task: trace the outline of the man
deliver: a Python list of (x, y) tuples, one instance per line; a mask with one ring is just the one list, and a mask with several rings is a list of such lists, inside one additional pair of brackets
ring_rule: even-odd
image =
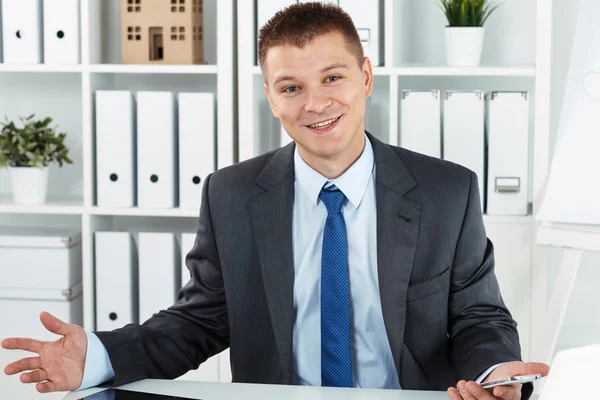
[(279, 149), (213, 173), (204, 183), (196, 243), (185, 259), (192, 278), (180, 292), (178, 302), (141, 325), (131, 324), (111, 332), (86, 332), (42, 312), (41, 321), (51, 331), (64, 337), (51, 344), (28, 339), (6, 339), (2, 346), (37, 352), (40, 356), (14, 362), (4, 369), (9, 375), (32, 369), (20, 377), (23, 382), (37, 382), (37, 391), (73, 390), (96, 385), (114, 386), (146, 378), (174, 379), (230, 346), (233, 381), (264, 383), (444, 390), (455, 399), (516, 399), (530, 396), (532, 384), (483, 390), (477, 382), (522, 374), (549, 372), (546, 364), (522, 363), (516, 324), (502, 301), (494, 271), (493, 245), (486, 237), (481, 214), (476, 175), (466, 168), (382, 143), (364, 129), (365, 102), (372, 90), (372, 68), (349, 16), (335, 5), (303, 2), (275, 15), (259, 32), (259, 57), (270, 107), (295, 142)]

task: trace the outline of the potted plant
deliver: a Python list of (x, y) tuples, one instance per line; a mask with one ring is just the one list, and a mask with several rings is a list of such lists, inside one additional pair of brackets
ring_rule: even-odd
[(493, 5), (487, 0), (439, 0), (441, 7), (445, 14), (448, 24), (445, 28), (445, 37), (447, 64), (451, 66), (478, 66), (480, 63), (484, 37), (484, 29), (483, 25), (491, 13), (500, 5)]
[(57, 134), (56, 127), (50, 127), (53, 118), (47, 117), (42, 120), (34, 119), (35, 113), (26, 118), (19, 117), (23, 126), (19, 128), (5, 117), (6, 122), (0, 124), (0, 168), (8, 167), (11, 181), (14, 202), (18, 204), (40, 204), (46, 201), (48, 173), (48, 165), (53, 162), (58, 163), (61, 168), (64, 163), (73, 164), (68, 155), (68, 149), (64, 143), (65, 133)]

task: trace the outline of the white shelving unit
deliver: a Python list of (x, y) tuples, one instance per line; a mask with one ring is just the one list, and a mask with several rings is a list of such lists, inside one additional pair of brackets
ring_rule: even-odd
[[(94, 91), (100, 89), (210, 91), (217, 94), (218, 168), (267, 152), (279, 145), (279, 123), (271, 114), (262, 86), (261, 72), (255, 61), (255, 30), (256, 0), (205, 0), (205, 33), (207, 65), (120, 65), (119, 0), (81, 0), (81, 63), (76, 65), (11, 65), (0, 63), (0, 119), (6, 115), (11, 119), (33, 113), (52, 116), (60, 129), (68, 133), (67, 143), (74, 165), (50, 169), (49, 200), (42, 206), (25, 207), (12, 204), (7, 172), (0, 170), (0, 225), (44, 226), (49, 225), (75, 227), (82, 230), (84, 329), (95, 330), (95, 309), (93, 233), (100, 230), (195, 232), (198, 210), (170, 209), (116, 209), (96, 206), (95, 173)], [(397, 145), (399, 136), (399, 95), (401, 90), (417, 88), (503, 90), (528, 90), (531, 95), (530, 122), (530, 186), (528, 192), (533, 215), (537, 211), (549, 166), (550, 58), (553, 3), (545, 0), (504, 0), (503, 4), (487, 22), (482, 65), (476, 68), (452, 68), (445, 65), (443, 28), (445, 20), (435, 0), (383, 0), (384, 26), (384, 66), (376, 66), (373, 93), (368, 103), (366, 128), (382, 140)], [(483, 216), (487, 231), (496, 246), (496, 269), (505, 299), (519, 325), (524, 359), (539, 360), (531, 332), (536, 321), (530, 294), (533, 285), (532, 272), (539, 268), (543, 258), (535, 240), (538, 227), (532, 216)], [(218, 365), (220, 381), (229, 381), (231, 377), (225, 351)]]
[[(168, 90), (177, 94), (181, 92), (213, 92), (216, 98), (217, 156), (218, 169), (237, 162), (237, 141), (235, 69), (235, 0), (204, 0), (204, 46), (206, 65), (120, 65), (120, 0), (80, 0), (81, 59), (78, 65), (20, 65), (4, 64), (0, 53), (0, 118), (14, 119), (34, 113), (38, 116), (51, 116), (61, 131), (67, 132), (67, 143), (74, 165), (51, 166), (47, 202), (38, 206), (23, 206), (12, 203), (9, 178), (6, 170), (0, 170), (0, 225), (41, 226), (65, 226), (80, 229), (82, 233), (83, 326), (87, 331), (96, 329), (95, 300), (94, 232), (101, 230), (128, 231), (134, 233), (144, 231), (195, 232), (199, 210), (179, 209), (106, 208), (96, 206), (95, 159), (95, 128), (94, 95), (96, 90), (127, 89), (134, 93), (139, 90)], [(225, 362), (211, 364), (211, 368), (221, 369), (219, 380), (230, 381), (229, 364)], [(193, 371), (181, 379), (194, 379)]]
[[(487, 232), (495, 246), (496, 270), (505, 301), (518, 322), (524, 360), (531, 360), (531, 310), (532, 266), (540, 260), (534, 238), (537, 227), (532, 215), (538, 210), (540, 191), (548, 173), (551, 18), (552, 3), (544, 0), (505, 0), (486, 23), (485, 39), (481, 66), (473, 68), (448, 67), (445, 61), (444, 27), (447, 22), (436, 0), (383, 0), (384, 65), (374, 67), (374, 80), (372, 96), (367, 100), (366, 129), (382, 141), (398, 146), (400, 131), (400, 93), (402, 89), (476, 90), (527, 90), (530, 94), (530, 146), (528, 199), (532, 210), (528, 216), (483, 216)], [(257, 62), (257, 0), (237, 2), (237, 13), (245, 18), (238, 18), (238, 61), (239, 156), (240, 162), (280, 146), (280, 125), (272, 115), (263, 87), (263, 77)], [(371, 0), (364, 4), (365, 8), (379, 0)]]

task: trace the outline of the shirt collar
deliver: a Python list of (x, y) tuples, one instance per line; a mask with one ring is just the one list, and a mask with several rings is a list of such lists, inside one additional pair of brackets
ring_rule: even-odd
[(342, 191), (355, 208), (358, 208), (364, 195), (374, 167), (374, 158), (372, 146), (367, 136), (365, 134), (365, 145), (361, 155), (341, 176), (333, 180), (329, 180), (316, 171), (305, 162), (300, 155), (296, 146), (294, 155), (295, 178), (299, 183), (301, 188), (309, 197), (312, 203), (317, 206), (320, 192), (324, 185), (334, 185)]

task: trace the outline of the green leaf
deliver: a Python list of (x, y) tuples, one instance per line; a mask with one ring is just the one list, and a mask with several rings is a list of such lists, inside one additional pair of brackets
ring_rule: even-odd
[(22, 122), (19, 127), (5, 116), (5, 122), (1, 124), (0, 137), (0, 167), (13, 166), (19, 166), (42, 167), (54, 162), (62, 167), (63, 163), (72, 163), (68, 155), (69, 150), (64, 143), (67, 134), (63, 132), (57, 132), (57, 126), (50, 126), (53, 120), (50, 116), (40, 119), (35, 119), (35, 113), (25, 117), (17, 117)]
[(448, 26), (454, 27), (458, 27), (475, 26), (473, 27), (483, 26), (489, 16), (496, 10), (499, 5), (494, 5), (489, 2), (492, 0), (439, 0), (439, 4), (440, 8), (444, 13), (448, 22)]

